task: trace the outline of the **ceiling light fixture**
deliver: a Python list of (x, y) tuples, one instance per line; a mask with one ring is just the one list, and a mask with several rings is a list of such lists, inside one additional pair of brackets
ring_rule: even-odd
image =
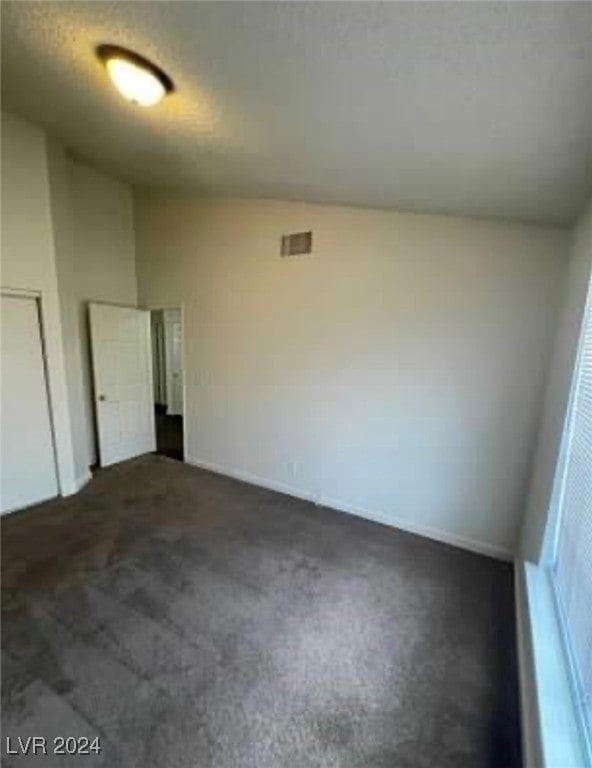
[(97, 55), (104, 64), (112, 81), (120, 93), (128, 100), (141, 106), (146, 107), (155, 105), (167, 94), (174, 90), (173, 82), (169, 76), (154, 64), (136, 53), (118, 46), (108, 44), (98, 45), (96, 51)]

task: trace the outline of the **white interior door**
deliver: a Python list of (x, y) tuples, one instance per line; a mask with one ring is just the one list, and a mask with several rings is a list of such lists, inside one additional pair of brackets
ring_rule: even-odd
[(150, 325), (150, 313), (144, 310), (90, 303), (90, 321), (96, 413), (99, 443), (100, 464), (105, 466), (156, 450), (153, 402), (153, 388)]
[(172, 415), (182, 415), (183, 411), (182, 339), (182, 326), (180, 310), (165, 310), (165, 319), (166, 355), (167, 385), (167, 414)]
[(56, 496), (58, 488), (45, 369), (37, 299), (28, 297), (1, 295), (0, 300), (1, 330), (1, 363), (0, 477), (0, 509), (2, 513), (25, 507)]

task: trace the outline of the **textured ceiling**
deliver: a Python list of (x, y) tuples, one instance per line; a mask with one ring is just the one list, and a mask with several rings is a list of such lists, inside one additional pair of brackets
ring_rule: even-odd
[[(426, 3), (361, 3), (60, 2), (2, 2), (2, 105), (45, 126), (80, 155), (131, 182), (214, 193), (304, 200), (565, 224), (571, 223), (592, 191), (592, 2)], [(178, 91), (155, 108), (146, 111), (124, 102), (111, 86), (92, 49), (101, 41), (125, 45), (153, 59), (173, 77)]]

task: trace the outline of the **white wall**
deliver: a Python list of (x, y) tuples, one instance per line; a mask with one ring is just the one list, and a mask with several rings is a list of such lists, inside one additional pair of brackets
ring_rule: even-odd
[(56, 247), (51, 206), (47, 144), (44, 133), (27, 122), (3, 111), (2, 115), (1, 218), (1, 248), (0, 281), (3, 288), (33, 291), (41, 293), (41, 306), (48, 371), (49, 386), (60, 489), (63, 494), (73, 493), (77, 487), (67, 390), (65, 353), (63, 343), (56, 263)]
[(78, 398), (79, 382), (82, 366), (78, 342), (78, 329), (75, 314), (72, 310), (72, 295), (71, 286), (76, 280), (76, 269), (72, 259), (72, 209), (68, 173), (68, 162), (65, 148), (56, 141), (47, 140), (50, 199), (54, 237), (56, 273), (57, 274), (63, 346), (72, 444), (76, 482), (76, 487), (82, 487), (90, 476), (84, 440), (80, 432), (79, 421), (80, 404)]
[[(142, 303), (154, 306), (185, 306), (188, 453), (193, 460), (338, 506), (444, 537), (461, 538), (494, 551), (512, 549), (522, 506), (551, 331), (565, 270), (568, 233), (558, 230), (469, 220), (262, 201), (208, 201), (144, 190), (136, 198), (137, 252)], [(41, 292), (61, 492), (73, 493), (95, 455), (85, 304), (91, 300), (135, 305), (137, 297), (130, 188), (72, 159), (37, 128), (13, 115), (2, 113), (2, 286)], [(566, 297), (548, 385), (523, 537), (524, 553), (535, 560), (540, 551), (592, 252), (592, 215), (590, 205), (575, 233)], [(282, 233), (314, 229), (314, 255), (282, 261), (277, 254)]]
[(553, 486), (569, 398), (572, 377), (576, 360), (578, 343), (592, 268), (592, 198), (575, 226), (570, 250), (568, 279), (565, 287), (549, 372), (531, 482), (522, 535), (522, 556), (537, 563), (541, 557), (544, 538), (551, 505)]
[[(546, 365), (566, 263), (568, 236), (566, 231), (448, 217), (426, 216), (267, 201), (207, 200), (141, 189), (135, 198), (138, 279), (141, 303), (148, 306), (184, 306), (188, 459), (333, 505), (498, 554), (512, 552), (520, 525)], [(281, 234), (313, 229), (313, 255), (282, 260), (278, 254)]]
[(132, 199), (130, 187), (82, 163), (67, 159), (66, 170), (70, 199), (71, 223), (71, 247), (60, 261), (60, 294), (71, 332), (71, 343), (67, 347), (73, 363), (70, 377), (73, 433), (80, 464), (86, 468), (97, 461), (87, 311), (88, 301), (95, 301), (132, 306), (137, 305), (137, 291)]
[(130, 188), (70, 158), (65, 148), (28, 122), (10, 114), (2, 113), (2, 243), (1, 286), (41, 292), (44, 328), (49, 366), (52, 412), (56, 437), (61, 491), (65, 493), (75, 492), (89, 476), (88, 469), (96, 460), (86, 306), (90, 300), (131, 305), (137, 304), (132, 198)]

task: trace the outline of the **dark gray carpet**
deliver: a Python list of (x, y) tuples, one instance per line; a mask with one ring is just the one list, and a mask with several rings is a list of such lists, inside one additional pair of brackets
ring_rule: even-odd
[[(3, 766), (101, 765), (111, 768), (486, 768), (514, 768), (519, 762), (511, 566), (151, 455), (102, 471), (82, 493), (2, 519), (2, 578)], [(100, 736), (103, 753), (84, 757), (6, 758), (6, 737)]]

